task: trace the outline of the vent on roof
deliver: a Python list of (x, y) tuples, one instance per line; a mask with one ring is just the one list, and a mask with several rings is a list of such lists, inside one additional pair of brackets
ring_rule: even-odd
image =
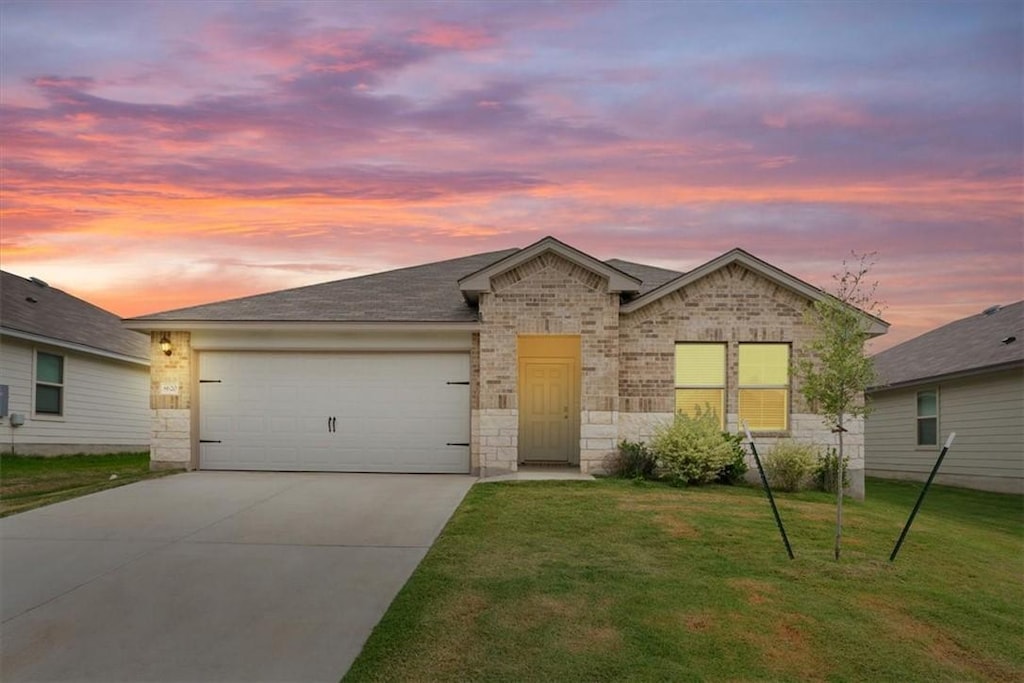
[(1001, 344), (1007, 345), (1012, 343), (1016, 341), (1016, 336), (1009, 336), (1001, 340)]
[(24, 299), (28, 302), (33, 304), (38, 303), (38, 300), (33, 297), (29, 296), (28, 296)]
[(987, 316), (993, 314), (997, 312), (1001, 309), (1001, 305), (993, 305), (983, 311), (983, 314)]
[(33, 283), (40, 287), (45, 288), (49, 287), (48, 283), (36, 277), (30, 277), (29, 280)]

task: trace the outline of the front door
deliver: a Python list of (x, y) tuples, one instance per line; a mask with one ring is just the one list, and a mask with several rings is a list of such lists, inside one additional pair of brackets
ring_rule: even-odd
[(522, 367), (520, 395), (519, 462), (568, 463), (573, 462), (577, 439), (574, 391), (575, 361), (571, 359), (523, 359)]

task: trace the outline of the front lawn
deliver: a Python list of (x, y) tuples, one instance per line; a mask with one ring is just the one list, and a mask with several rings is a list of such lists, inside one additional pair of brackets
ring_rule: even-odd
[(895, 564), (887, 560), (921, 485), (869, 479), (866, 503), (847, 502), (843, 559), (832, 561), (833, 501), (823, 493), (781, 494), (778, 501), (797, 559), (787, 559), (763, 494), (758, 489), (719, 487), (676, 489), (657, 484), (604, 480), (593, 482), (512, 482), (479, 484), (472, 489), (432, 549), (379, 624), (344, 680), (604, 681), (637, 680), (905, 681), (1018, 681), (1024, 679), (1024, 511), (1021, 498), (934, 486)]
[(141, 480), (170, 474), (175, 471), (149, 472), (149, 453), (128, 453), (100, 455), (77, 455), (45, 458), (9, 455), (0, 455), (0, 517)]

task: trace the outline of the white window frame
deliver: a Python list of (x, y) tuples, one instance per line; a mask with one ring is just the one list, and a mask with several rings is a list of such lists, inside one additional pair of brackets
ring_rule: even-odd
[[(916, 448), (930, 450), (938, 446), (941, 440), (940, 433), (940, 415), (941, 411), (939, 387), (930, 388), (917, 390), (914, 395), (915, 420), (914, 425), (914, 442)], [(920, 430), (920, 422), (924, 419), (935, 420), (935, 443), (925, 444), (919, 442)], [(919, 411), (919, 398), (922, 393), (933, 393), (935, 397), (935, 411), (934, 415), (922, 416)]]
[[(727, 421), (726, 409), (728, 397), (728, 384), (729, 352), (728, 343), (713, 341), (677, 341), (674, 346), (673, 369), (674, 386), (673, 395), (673, 405), (675, 405), (677, 391), (690, 389), (701, 390), (721, 390), (721, 397), (720, 406), (712, 406), (718, 414), (720, 426), (724, 431)], [(723, 380), (721, 385), (705, 385), (675, 384), (675, 376), (680, 354), (680, 347), (693, 346), (695, 345), (713, 345), (722, 347), (723, 363)]]
[[(774, 341), (766, 342), (755, 341), (751, 342), (738, 342), (736, 346), (736, 372), (737, 382), (736, 403), (737, 419), (742, 423), (742, 418), (740, 414), (740, 393), (744, 390), (785, 390), (785, 419), (783, 428), (772, 428), (768, 429), (751, 427), (751, 432), (766, 434), (789, 434), (791, 429), (792, 417), (793, 374), (792, 370), (793, 346), (791, 342), (782, 342)], [(787, 383), (783, 385), (758, 385), (744, 384), (739, 381), (741, 370), (740, 363), (741, 349), (745, 346), (781, 346), (786, 348), (787, 354)]]
[[(68, 358), (66, 354), (48, 350), (33, 349), (32, 378), (32, 389), (31, 406), (33, 419), (41, 420), (64, 421), (66, 412), (66, 397), (68, 366)], [(60, 413), (41, 413), (37, 411), (37, 389), (40, 385), (60, 388)], [(38, 358), (40, 353), (51, 356), (59, 357), (61, 361), (61, 383), (55, 383), (38, 379)]]

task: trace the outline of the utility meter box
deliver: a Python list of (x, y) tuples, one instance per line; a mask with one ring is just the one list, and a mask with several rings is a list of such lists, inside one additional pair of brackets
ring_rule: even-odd
[(12, 413), (10, 416), (10, 425), (13, 427), (18, 427), (24, 425), (25, 419), (24, 414)]

